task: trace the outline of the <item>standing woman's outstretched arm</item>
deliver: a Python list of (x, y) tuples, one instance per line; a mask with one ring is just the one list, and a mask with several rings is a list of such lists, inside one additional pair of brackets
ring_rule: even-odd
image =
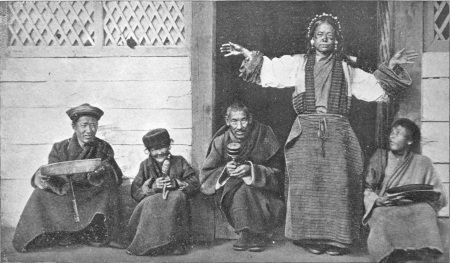
[(251, 59), (252, 52), (240, 45), (232, 43), (233, 42), (230, 42), (223, 44), (220, 49), (222, 53), (226, 53), (224, 56), (226, 57), (234, 55), (242, 55), (246, 58), (250, 58)]
[(245, 58), (239, 70), (240, 72), (239, 76), (245, 81), (257, 84), (263, 87), (283, 88), (292, 87), (296, 84), (296, 75), (299, 67), (303, 59), (303, 55), (286, 55), (279, 58), (275, 58), (271, 59), (263, 55), (263, 53), (259, 51), (250, 51), (242, 46), (234, 43), (229, 42), (222, 45), (220, 49), (225, 57), (242, 55)]

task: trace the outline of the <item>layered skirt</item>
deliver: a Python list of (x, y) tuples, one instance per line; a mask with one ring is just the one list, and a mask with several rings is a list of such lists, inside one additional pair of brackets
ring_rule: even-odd
[(285, 235), (290, 239), (308, 242), (321, 242), (345, 248), (360, 240), (361, 221), (364, 209), (363, 202), (363, 155), (358, 141), (346, 117), (332, 114), (311, 114), (307, 115), (299, 115), (293, 125), (285, 147), (287, 174), (286, 180), (287, 208)]

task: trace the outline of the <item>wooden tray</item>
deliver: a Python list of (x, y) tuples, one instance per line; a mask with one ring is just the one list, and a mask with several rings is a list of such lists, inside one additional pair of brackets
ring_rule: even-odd
[(74, 174), (79, 173), (84, 173), (91, 172), (101, 165), (101, 161), (100, 157), (95, 159), (90, 159), (70, 161), (55, 163), (47, 165), (41, 166), (41, 173), (46, 176), (57, 176)]
[(402, 196), (407, 199), (409, 199), (416, 202), (428, 202), (428, 201), (432, 202), (438, 200), (440, 196), (440, 193), (432, 190), (413, 190), (409, 191), (401, 192), (393, 194), (389, 195), (391, 196)]
[(423, 184), (407, 184), (409, 185), (405, 185), (388, 189), (385, 191), (389, 194), (392, 194), (409, 191), (422, 190), (431, 190), (433, 189), (433, 185)]

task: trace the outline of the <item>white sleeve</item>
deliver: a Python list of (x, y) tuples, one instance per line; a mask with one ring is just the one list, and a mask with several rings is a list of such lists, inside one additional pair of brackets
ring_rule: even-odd
[(261, 86), (265, 87), (282, 88), (290, 87), (294, 87), (296, 80), (296, 75), (300, 63), (297, 56), (286, 55), (279, 58), (270, 59), (264, 55), (263, 60), (263, 64), (261, 70), (260, 76), (261, 82)]
[(351, 86), (352, 94), (358, 99), (369, 102), (376, 101), (388, 101), (388, 96), (384, 90), (378, 82), (374, 75), (357, 68), (355, 68), (352, 73), (351, 80)]

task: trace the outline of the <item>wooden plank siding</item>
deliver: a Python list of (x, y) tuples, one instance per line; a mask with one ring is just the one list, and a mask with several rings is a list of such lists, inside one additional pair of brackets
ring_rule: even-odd
[(426, 121), (437, 122), (441, 121), (444, 122), (448, 122), (449, 118), (449, 83), (448, 78), (425, 78), (422, 82), (422, 121)]
[(448, 78), (449, 74), (449, 53), (447, 48), (447, 52), (427, 52), (423, 53), (423, 57), (422, 59), (423, 63), (422, 72), (422, 78), (439, 78), (441, 77)]
[(101, 57), (99, 58), (7, 58), (5, 63), (6, 67), (3, 72), (2, 81), (12, 82), (13, 81), (27, 82), (48, 81), (105, 81), (105, 82), (130, 80), (132, 81), (153, 80), (190, 81), (190, 61), (188, 57)]
[(149, 129), (163, 127), (168, 129), (174, 141), (172, 152), (177, 155), (182, 155), (191, 163), (192, 141), (192, 107), (190, 57), (110, 57), (71, 58), (23, 58), (6, 58), (2, 74), (0, 91), (1, 145), (2, 202), (15, 199), (14, 206), (2, 206), (2, 221), (4, 225), (15, 227), (22, 210), (33, 189), (29, 184), (29, 179), (38, 167), (46, 163), (48, 155), (53, 143), (70, 137), (73, 133), (70, 120), (64, 112), (69, 108), (86, 102), (101, 108), (106, 113), (99, 122), (98, 137), (108, 141), (114, 149), (117, 162), (127, 177), (133, 177), (137, 174), (140, 162), (147, 157), (141, 138)]
[[(449, 52), (424, 52), (422, 58), (422, 85), (421, 100), (422, 110), (421, 119), (422, 123), (421, 127), (422, 135), (422, 150), (423, 154), (431, 158), (445, 186), (448, 199), (449, 179), (449, 84)], [(439, 214), (442, 217), (449, 217), (449, 204), (447, 207), (441, 210)]]
[[(7, 124), (2, 126), (2, 141), (7, 144), (35, 145), (52, 143), (56, 138), (63, 139), (72, 134), (70, 122), (65, 113), (68, 108), (86, 102), (99, 106), (106, 112), (100, 121), (99, 136), (113, 144), (142, 145), (141, 137), (149, 128), (165, 127), (171, 130), (176, 144), (191, 146), (192, 113), (192, 104), (189, 68), (189, 58), (158, 58), (146, 57), (144, 58), (100, 58), (66, 59), (44, 58), (38, 59), (32, 58), (8, 59), (2, 80), (1, 95), (1, 122)], [(52, 74), (56, 79), (44, 79)], [(113, 135), (117, 130), (123, 136)], [(180, 129), (179, 133), (172, 131)]]

